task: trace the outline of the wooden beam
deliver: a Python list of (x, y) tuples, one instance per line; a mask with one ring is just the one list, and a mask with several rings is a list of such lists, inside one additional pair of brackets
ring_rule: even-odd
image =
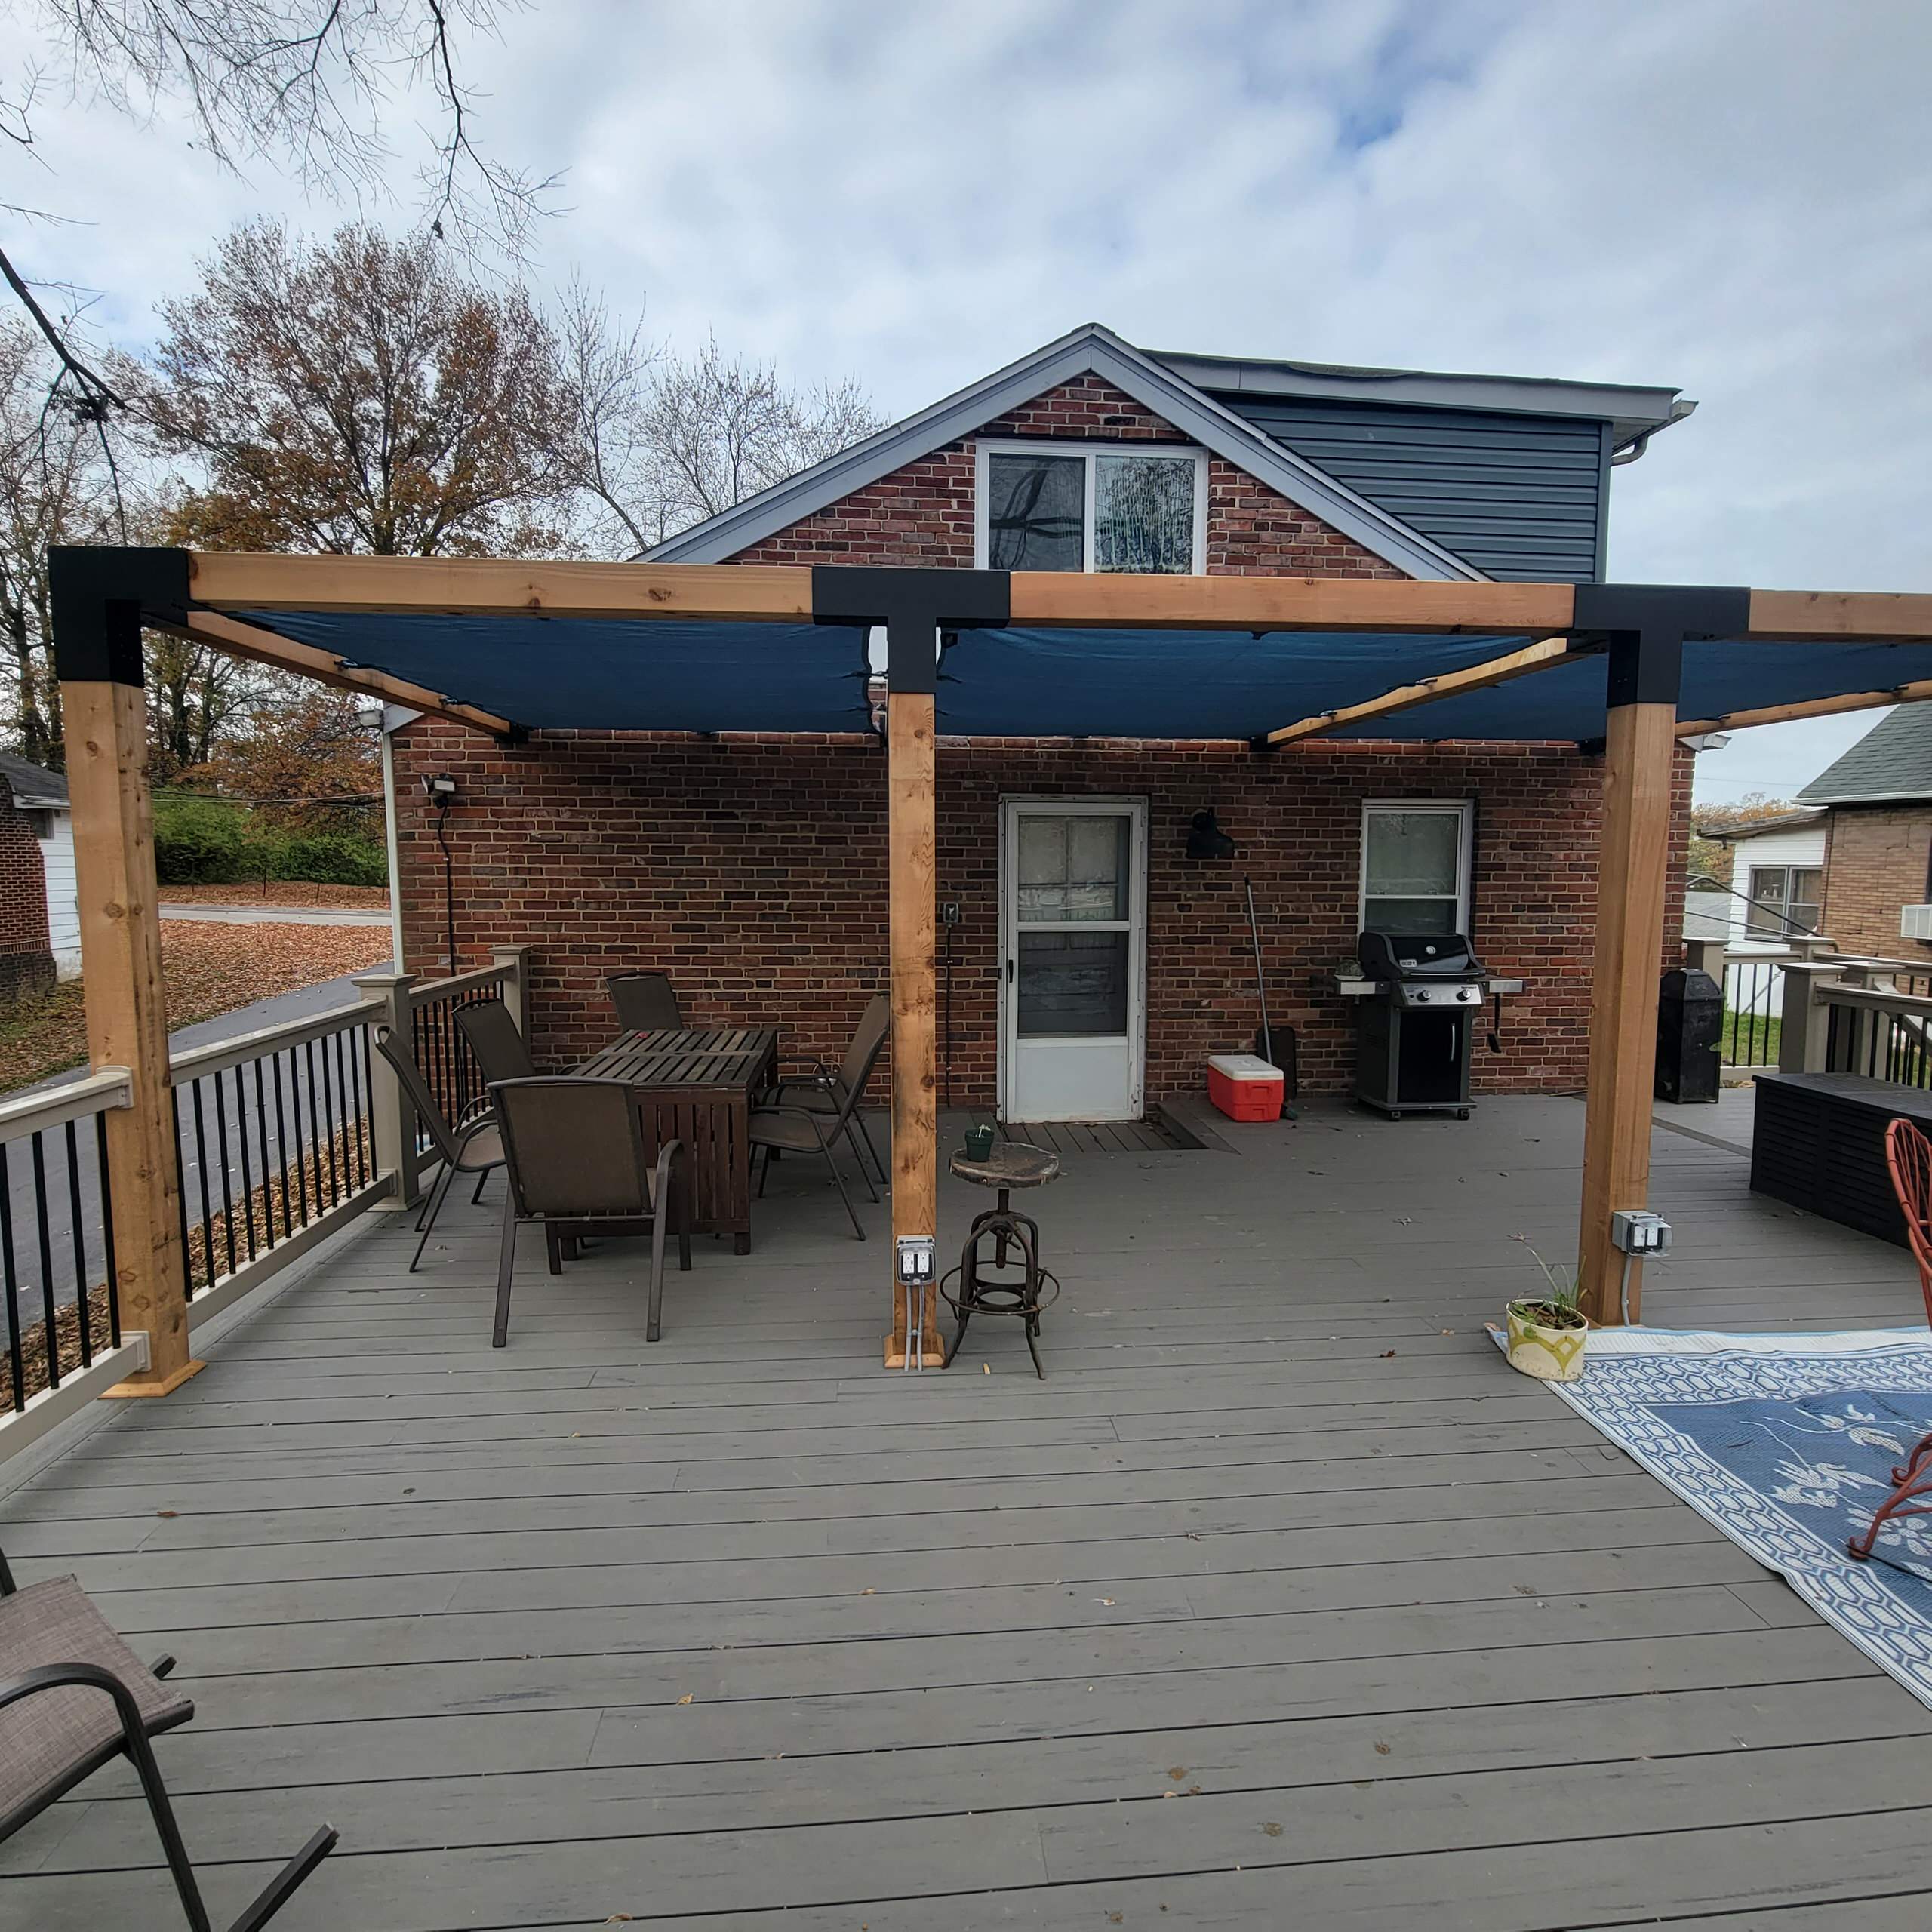
[(1749, 592), (1749, 637), (1770, 641), (1854, 640), (1932, 641), (1932, 593), (1786, 592), (1755, 590)]
[(560, 617), (734, 619), (810, 623), (812, 617), (811, 571), (803, 566), (688, 565), (457, 558), (396, 558), (193, 552), (189, 558), (191, 593), (196, 604), (225, 611), (295, 610), (315, 612), (509, 614)]
[[(936, 1031), (936, 841), (935, 700), (931, 692), (899, 691), (888, 697), (889, 905), (892, 1091), (891, 1213), (894, 1251), (892, 1330), (885, 1343), (886, 1366), (902, 1368), (907, 1362), (912, 1297), (899, 1281), (896, 1254), (900, 1238), (936, 1238), (938, 1143)], [(936, 1281), (923, 1291), (921, 1365), (937, 1365), (943, 1356)]]
[(1546, 668), (1571, 654), (1567, 639), (1558, 638), (1546, 639), (1481, 663), (1398, 687), (1371, 700), (1313, 715), (1266, 734), (1269, 744), (1284, 743), (1390, 715), (1466, 691), (1492, 688)]
[(1906, 683), (1890, 689), (1841, 694), (1747, 709), (1709, 718), (1679, 723), (1675, 730), (1679, 737), (1849, 712), (1932, 698), (1932, 679)]
[[(1674, 704), (1654, 702), (1617, 704), (1608, 711), (1589, 1051), (1579, 1262), (1583, 1310), (1594, 1321), (1619, 1322), (1623, 1257), (1609, 1242), (1611, 1212), (1647, 1206), (1663, 926), (1667, 887), (1676, 723)], [(1630, 1262), (1628, 1287), (1631, 1320), (1641, 1319), (1641, 1263)]]
[(514, 721), (476, 706), (451, 700), (442, 694), (383, 672), (349, 666), (336, 654), (217, 613), (195, 611), (181, 624), (149, 623), (149, 627), (210, 645), (227, 654), (294, 672), (346, 691), (417, 709), (500, 737), (515, 729)]
[(1569, 629), (1574, 616), (1574, 587), (1567, 583), (1416, 581), (1405, 579), (1198, 577), (1068, 572), (1016, 572), (1010, 578), (1011, 622), (1014, 626), (1276, 629), (1547, 635)]
[(149, 1335), (149, 1367), (108, 1392), (123, 1395), (165, 1395), (202, 1366), (190, 1357), (185, 1260), (181, 1238), (178, 1146), (172, 1115), (151, 799), (146, 776), (147, 726), (143, 690), (137, 683), (63, 680), (61, 691), (71, 799), (89, 1058), (93, 1069), (126, 1068), (131, 1104), (106, 1111), (107, 1177), (121, 1327)]

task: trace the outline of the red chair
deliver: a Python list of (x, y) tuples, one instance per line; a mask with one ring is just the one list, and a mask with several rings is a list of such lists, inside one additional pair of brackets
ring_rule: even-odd
[[(1932, 1142), (1912, 1121), (1896, 1118), (1888, 1124), (1886, 1134), (1887, 1164), (1906, 1229), (1909, 1246), (1918, 1266), (1929, 1325), (1932, 1325)], [(1862, 1561), (1872, 1557), (1881, 1527), (1890, 1518), (1932, 1513), (1932, 1503), (1918, 1500), (1932, 1491), (1932, 1434), (1916, 1443), (1905, 1463), (1890, 1471), (1894, 1489), (1875, 1513), (1866, 1533), (1847, 1540), (1848, 1553)]]

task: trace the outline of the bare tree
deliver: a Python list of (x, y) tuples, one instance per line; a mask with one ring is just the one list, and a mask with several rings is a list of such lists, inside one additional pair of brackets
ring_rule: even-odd
[(398, 241), (366, 226), (346, 226), (325, 242), (305, 242), (272, 220), (238, 226), (203, 265), (203, 287), (189, 299), (164, 305), (165, 333), (149, 365), (116, 364), (115, 380), (165, 455), (193, 460), (202, 479), (174, 504), (175, 540), (209, 547), (409, 555), (528, 552), (555, 546), (556, 533), (538, 519), (560, 488), (549, 447), (561, 410), (549, 331), (521, 289), (488, 290), (462, 277), (426, 237)]
[(846, 448), (883, 426), (856, 379), (799, 390), (786, 384), (772, 365), (724, 352), (712, 337), (695, 353), (680, 357), (649, 341), (640, 326), (614, 323), (601, 299), (574, 286), (555, 328), (560, 352), (559, 388), (571, 400), (558, 419), (559, 469), (583, 506), (582, 540), (589, 549), (646, 549)]
[(45, 558), (49, 545), (112, 540), (118, 531), (113, 489), (92, 426), (69, 411), (50, 405), (48, 386), (56, 371), (50, 350), (26, 323), (0, 315), (0, 635), (5, 687), (0, 690), (0, 724), (23, 755), (36, 764), (59, 768), (63, 762), (59, 688), (52, 670)]
[[(418, 170), (423, 217), (431, 235), (471, 250), (500, 248), (517, 258), (556, 180), (534, 177), (491, 157), (476, 141), (476, 97), (462, 80), (462, 50), (478, 35), (494, 34), (506, 14), (526, 11), (528, 0), (13, 0), (3, 9), (17, 38), (14, 78), (0, 85), (0, 140), (34, 160), (34, 109), (51, 84), (135, 118), (172, 106), (190, 115), (202, 149), (235, 172), (256, 162), (283, 168), (312, 190), (363, 198), (384, 189), (392, 151), (383, 131), (399, 100), (426, 96), (435, 105)], [(121, 400), (75, 328), (73, 314), (51, 315), (30, 275), (0, 253), (0, 274), (61, 364), (58, 382), (75, 407), (100, 423)], [(15, 199), (0, 205), (44, 220), (57, 217)]]

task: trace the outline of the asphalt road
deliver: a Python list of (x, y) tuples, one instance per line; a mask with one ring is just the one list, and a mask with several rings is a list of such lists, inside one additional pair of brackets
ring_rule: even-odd
[[(49, 1292), (56, 1307), (75, 1300), (77, 1272), (92, 1284), (103, 1278), (104, 1254), (97, 1186), (95, 1135), (90, 1123), (77, 1123), (75, 1175), (78, 1180), (80, 1252), (77, 1262), (72, 1201), (64, 1130), (52, 1130), (42, 1137), (44, 1187), (37, 1187), (29, 1143), (18, 1140), (5, 1146), (6, 1201), (11, 1223), (11, 1238), (14, 1304), (23, 1325), (45, 1317)], [(180, 1090), (183, 1184), (191, 1226), (202, 1217), (205, 1183), (208, 1207), (215, 1211), (243, 1195), (240, 1121), (235, 1117), (234, 1074), (222, 1075), (229, 1159), (225, 1186), (213, 1076), (204, 1076)], [(352, 977), (343, 977), (262, 1001), (171, 1033), (171, 1048), (183, 1051), (328, 1011), (357, 998)], [(278, 1128), (271, 1074), (264, 1121), (269, 1166), (278, 1164), (285, 1130), (292, 1149), (309, 1140), (312, 1103), (306, 1058), (300, 1051), (282, 1057), (283, 1121)], [(248, 1076), (250, 1179), (258, 1187), (263, 1179), (262, 1119), (254, 1112), (254, 1080)], [(81, 1076), (75, 1072), (18, 1091), (21, 1094), (50, 1091)], [(195, 1096), (200, 1094), (205, 1165), (195, 1132)], [(340, 1129), (340, 1113), (331, 1078), (328, 1099)], [(45, 1198), (45, 1251), (38, 1201)], [(303, 1128), (300, 1143), (295, 1139), (297, 1110)]]

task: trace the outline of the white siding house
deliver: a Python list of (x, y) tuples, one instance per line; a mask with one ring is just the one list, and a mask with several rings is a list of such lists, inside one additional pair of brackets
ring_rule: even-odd
[(71, 809), (66, 778), (14, 756), (0, 753), (0, 774), (11, 789), (16, 806), (31, 819), (38, 843), (45, 886), (50, 947), (59, 977), (64, 980), (80, 977), (82, 965)]
[(1820, 921), (1826, 841), (1826, 814), (1820, 811), (1804, 815), (1801, 823), (1776, 820), (1758, 829), (1745, 829), (1730, 838), (1733, 857), (1727, 950), (1740, 956), (1785, 950), (1792, 938), (1817, 930)]

